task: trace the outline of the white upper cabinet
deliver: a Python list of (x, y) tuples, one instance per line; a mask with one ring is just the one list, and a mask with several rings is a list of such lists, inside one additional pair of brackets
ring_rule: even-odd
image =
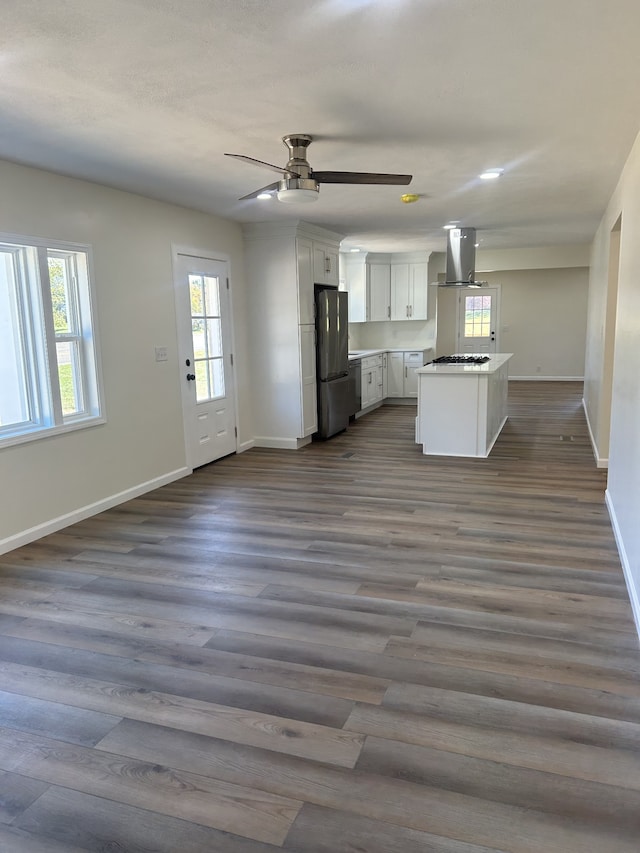
[(409, 280), (410, 312), (410, 319), (415, 320), (424, 320), (428, 319), (428, 266), (426, 262), (409, 264)]
[(368, 315), (367, 319), (370, 321), (383, 321), (391, 319), (390, 296), (390, 264), (369, 264), (367, 269), (368, 277)]
[(391, 268), (391, 320), (426, 320), (428, 307), (427, 262), (423, 263), (392, 263)]
[(296, 237), (296, 244), (298, 293), (298, 324), (314, 324), (314, 292), (313, 253), (313, 244), (310, 239), (302, 237)]
[(313, 277), (314, 283), (338, 286), (339, 282), (339, 253), (338, 246), (333, 246), (313, 241)]
[(423, 320), (429, 319), (427, 253), (414, 253), (401, 255), (359, 254), (343, 253), (341, 257), (341, 277), (345, 288), (349, 293), (349, 322), (365, 322)]
[(395, 263), (391, 265), (391, 320), (406, 320), (410, 319), (409, 287), (409, 263)]

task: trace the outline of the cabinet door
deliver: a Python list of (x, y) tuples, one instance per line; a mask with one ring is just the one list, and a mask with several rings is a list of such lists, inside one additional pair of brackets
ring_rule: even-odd
[(350, 263), (346, 258), (343, 262), (343, 273), (345, 285), (348, 295), (348, 321), (352, 323), (366, 322), (366, 272), (364, 263)]
[(339, 282), (339, 254), (338, 249), (331, 246), (313, 241), (313, 278), (315, 283), (322, 284), (326, 284), (338, 286)]
[(375, 372), (376, 394), (375, 401), (379, 402), (384, 399), (383, 384), (383, 372), (382, 359), (380, 363), (376, 368)]
[(382, 378), (382, 396), (384, 400), (388, 396), (388, 353), (383, 353)]
[(367, 319), (370, 321), (385, 321), (390, 319), (390, 264), (370, 264), (368, 270), (368, 315)]
[(391, 315), (390, 320), (409, 320), (409, 264), (404, 263), (402, 264), (392, 264), (390, 268)]
[(418, 378), (415, 372), (416, 369), (423, 366), (423, 351), (410, 353), (408, 352), (404, 354), (404, 397), (418, 397)]
[(389, 353), (387, 364), (387, 397), (404, 397), (404, 355), (401, 351), (400, 353)]
[(414, 263), (409, 265), (409, 280), (410, 284), (409, 289), (409, 318), (413, 320), (424, 320), (428, 319), (428, 275), (426, 263)]
[(370, 394), (369, 383), (369, 379), (370, 371), (362, 367), (361, 384), (361, 409), (365, 409), (368, 405), (368, 401)]
[(324, 250), (325, 254), (325, 278), (324, 283), (332, 285), (338, 286), (339, 282), (339, 252), (337, 248), (326, 246)]
[(302, 430), (299, 437), (305, 437), (317, 431), (317, 398), (316, 375), (316, 358), (315, 325), (299, 325), (300, 362), (301, 366)]
[(314, 324), (313, 252), (312, 241), (306, 238), (298, 237), (296, 242), (298, 288), (298, 324)]

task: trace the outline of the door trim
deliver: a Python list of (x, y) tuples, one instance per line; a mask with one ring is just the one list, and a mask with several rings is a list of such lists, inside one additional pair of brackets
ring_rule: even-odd
[(230, 316), (229, 326), (231, 349), (233, 356), (234, 412), (237, 433), (235, 437), (235, 453), (248, 449), (253, 446), (253, 442), (247, 443), (241, 447), (239, 442), (240, 426), (238, 404), (237, 360), (236, 355), (234, 310), (233, 303), (233, 281), (231, 257), (228, 253), (209, 248), (196, 247), (189, 245), (171, 243), (171, 250), (176, 333), (176, 358), (180, 387), (180, 397), (182, 413), (182, 421), (184, 452), (187, 467), (192, 474), (194, 469), (187, 440), (186, 407), (188, 388), (181, 380), (179, 319), (182, 313), (183, 307), (180, 303), (180, 284), (176, 272), (178, 256), (184, 255), (207, 260), (223, 262), (227, 264), (229, 281), (228, 300)]

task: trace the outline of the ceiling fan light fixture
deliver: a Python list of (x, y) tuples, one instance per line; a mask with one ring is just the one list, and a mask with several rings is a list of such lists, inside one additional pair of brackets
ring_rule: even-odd
[(278, 201), (286, 203), (305, 203), (317, 201), (319, 197), (318, 190), (299, 188), (286, 188), (277, 191), (277, 197)]
[(272, 199), (274, 197), (273, 196), (272, 192), (265, 192), (267, 191), (259, 193), (256, 197), (257, 199), (264, 200)]
[(319, 196), (319, 184), (314, 180), (309, 178), (297, 177), (289, 177), (281, 180), (276, 194), (278, 201), (286, 203), (307, 203), (316, 201)]

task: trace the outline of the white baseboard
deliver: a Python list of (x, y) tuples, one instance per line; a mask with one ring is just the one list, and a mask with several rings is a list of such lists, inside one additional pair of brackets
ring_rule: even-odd
[(251, 449), (255, 446), (255, 442), (253, 439), (248, 441), (242, 442), (238, 445), (237, 449), (237, 453), (241, 453)]
[(541, 375), (521, 376), (517, 376), (509, 375), (509, 381), (579, 381), (584, 382), (584, 376), (545, 376)]
[(256, 437), (253, 441), (253, 446), (261, 448), (276, 449), (287, 449), (296, 450), (312, 442), (311, 436), (306, 438), (295, 439), (272, 437)]
[(637, 632), (640, 640), (640, 591), (636, 588), (632, 574), (630, 564), (626, 552), (623, 539), (618, 524), (614, 506), (608, 489), (605, 494), (605, 501), (609, 514), (622, 566), (631, 605)]
[(608, 468), (609, 458), (600, 457), (598, 449), (591, 426), (590, 420), (584, 398), (582, 398), (582, 407), (584, 412), (593, 453), (598, 468)]
[(98, 501), (35, 526), (12, 536), (0, 540), (0, 554), (6, 553), (66, 527), (118, 505), (188, 475), (193, 471), (187, 467), (183, 467)]

